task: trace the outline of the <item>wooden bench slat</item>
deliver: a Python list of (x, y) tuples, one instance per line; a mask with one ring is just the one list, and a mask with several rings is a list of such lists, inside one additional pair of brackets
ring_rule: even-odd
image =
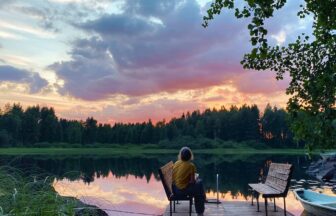
[(288, 180), (284, 180), (280, 179), (270, 176), (269, 175), (266, 179), (265, 185), (266, 184), (271, 183), (278, 184), (282, 186), (287, 186)]
[(273, 168), (279, 170), (289, 170), (293, 167), (292, 166), (291, 164), (285, 164), (275, 163), (271, 163), (270, 168)]
[(259, 193), (264, 194), (277, 194), (281, 193), (277, 190), (267, 185), (259, 183), (260, 184), (249, 184), (249, 185), (251, 188)]
[(172, 178), (173, 166), (174, 164), (171, 160), (170, 162), (161, 167), (160, 170), (162, 174), (161, 178), (162, 177), (163, 178), (162, 181), (165, 187), (165, 190), (169, 190), (167, 191), (166, 192), (169, 197), (173, 194), (172, 189)]
[(269, 175), (280, 178), (284, 180), (287, 180), (289, 176), (290, 171), (287, 172), (287, 173), (276, 171), (278, 170), (271, 170), (268, 172), (268, 176)]
[(286, 187), (287, 186), (280, 185), (273, 182), (268, 182), (267, 184), (265, 183), (267, 185), (277, 190), (281, 193), (283, 193), (285, 191)]

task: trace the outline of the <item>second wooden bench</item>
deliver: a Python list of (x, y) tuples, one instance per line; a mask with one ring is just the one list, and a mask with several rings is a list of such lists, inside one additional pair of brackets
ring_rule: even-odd
[[(265, 200), (265, 208), (266, 216), (268, 215), (267, 208), (268, 203), (266, 198), (272, 198), (283, 197), (284, 203), (284, 215), (286, 216), (286, 203), (285, 199), (289, 190), (290, 182), (293, 170), (293, 166), (290, 164), (271, 163), (267, 176), (265, 183), (249, 184), (252, 189), (252, 206), (253, 204), (253, 198), (256, 197), (257, 203), (257, 208), (259, 212), (259, 194), (262, 194), (262, 196)], [(274, 200), (274, 212), (276, 210), (275, 198)]]

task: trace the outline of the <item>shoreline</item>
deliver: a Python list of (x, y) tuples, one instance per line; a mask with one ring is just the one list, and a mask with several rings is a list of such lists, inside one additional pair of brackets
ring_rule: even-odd
[[(0, 148), (0, 155), (41, 155), (111, 155), (111, 156), (124, 154), (131, 155), (141, 155), (170, 154), (178, 154), (179, 149), (150, 148), (136, 147), (129, 147), (117, 148), (113, 147), (109, 148), (104, 147), (88, 148), (58, 148), (54, 147), (46, 148), (39, 148), (33, 147), (29, 148), (25, 147), (17, 147), (15, 148), (11, 147), (9, 148)], [(288, 148), (280, 149), (276, 148), (262, 149), (257, 149), (251, 148), (245, 147), (247, 148), (219, 148), (197, 149), (193, 149), (194, 153), (203, 154), (223, 155), (238, 154), (250, 155), (255, 154), (261, 154), (294, 155), (303, 155), (309, 153), (304, 149), (298, 149)], [(329, 152), (333, 150), (328, 151), (314, 150), (310, 154), (314, 155), (319, 154), (323, 152)]]

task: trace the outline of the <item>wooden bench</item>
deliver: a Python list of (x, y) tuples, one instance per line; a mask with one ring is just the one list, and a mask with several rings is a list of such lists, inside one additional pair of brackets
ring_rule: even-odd
[(190, 201), (189, 202), (189, 215), (191, 216), (192, 208), (192, 201), (193, 197), (191, 196), (178, 196), (174, 195), (172, 188), (172, 183), (173, 166), (174, 164), (171, 160), (170, 162), (161, 167), (158, 171), (160, 176), (161, 181), (163, 185), (165, 192), (170, 203), (170, 216), (172, 216), (172, 203), (173, 201), (174, 213), (175, 211), (175, 201), (184, 200)]
[(266, 216), (268, 215), (267, 210), (267, 198), (274, 198), (274, 211), (276, 211), (276, 207), (275, 200), (276, 197), (283, 197), (284, 203), (284, 215), (286, 216), (286, 203), (285, 199), (289, 190), (290, 182), (293, 170), (293, 166), (290, 164), (271, 163), (267, 176), (265, 183), (249, 184), (252, 189), (252, 206), (253, 204), (253, 198), (256, 197), (257, 203), (257, 210), (259, 213), (259, 195), (262, 194), (262, 196), (265, 200), (265, 208)]

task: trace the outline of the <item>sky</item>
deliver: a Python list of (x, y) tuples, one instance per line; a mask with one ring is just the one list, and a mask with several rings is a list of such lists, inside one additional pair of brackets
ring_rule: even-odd
[[(240, 63), (244, 54), (251, 49), (247, 27), (249, 20), (237, 20), (231, 11), (224, 11), (212, 21), (207, 29), (202, 27), (202, 19), (212, 0), (21, 0), (0, 0), (0, 106), (10, 103), (19, 103), (24, 107), (35, 105), (54, 107), (59, 117), (71, 119), (84, 119), (90, 115), (103, 123), (126, 122), (157, 121), (179, 116), (184, 112), (231, 105), (256, 104), (262, 109), (268, 104), (285, 107), (288, 99), (285, 90), (291, 79), (286, 75), (282, 81), (276, 81), (274, 72), (244, 70)], [(284, 45), (294, 40), (302, 32), (311, 32), (312, 18), (301, 19), (297, 18), (297, 12), (302, 1), (291, 0), (282, 10), (276, 12), (273, 18), (266, 22), (269, 31), (268, 39), (271, 44)]]

